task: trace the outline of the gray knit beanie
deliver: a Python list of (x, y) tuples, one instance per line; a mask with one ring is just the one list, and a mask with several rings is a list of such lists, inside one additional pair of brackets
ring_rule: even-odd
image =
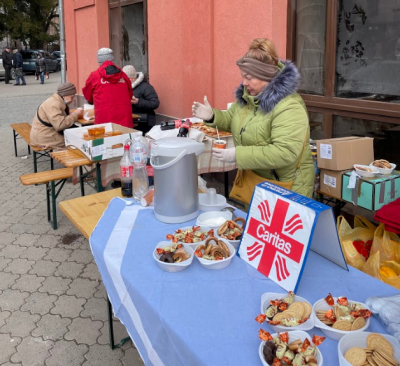
[(59, 84), (57, 89), (57, 93), (61, 96), (66, 96), (75, 95), (76, 93), (76, 88), (74, 84), (70, 82), (64, 82), (66, 83)]
[(114, 59), (114, 57), (113, 50), (109, 48), (102, 48), (98, 50), (97, 54), (97, 58), (99, 65), (101, 65), (106, 61), (113, 61)]

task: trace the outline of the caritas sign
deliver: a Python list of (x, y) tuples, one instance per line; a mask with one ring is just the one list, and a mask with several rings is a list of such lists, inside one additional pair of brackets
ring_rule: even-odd
[(250, 265), (288, 291), (295, 291), (299, 283), (302, 271), (306, 261), (309, 248), (321, 255), (346, 269), (347, 268), (338, 237), (333, 213), (330, 207), (270, 183), (266, 182), (255, 187), (244, 232), (238, 252), (239, 256)]

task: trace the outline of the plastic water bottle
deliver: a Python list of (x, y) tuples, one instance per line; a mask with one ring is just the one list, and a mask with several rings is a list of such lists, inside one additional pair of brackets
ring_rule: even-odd
[(131, 197), (132, 195), (132, 182), (133, 168), (129, 155), (129, 150), (130, 146), (128, 145), (124, 145), (124, 154), (121, 159), (120, 164), (121, 187), (121, 192), (124, 197)]
[(147, 148), (141, 141), (141, 136), (136, 137), (134, 144), (131, 147), (131, 156), (133, 164), (133, 176), (132, 180), (133, 186), (132, 188), (133, 192), (133, 196), (135, 200), (140, 201), (147, 192), (149, 187), (148, 182), (148, 178), (146, 169), (147, 157)]

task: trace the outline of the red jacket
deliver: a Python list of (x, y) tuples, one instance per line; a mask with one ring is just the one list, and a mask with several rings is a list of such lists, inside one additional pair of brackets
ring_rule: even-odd
[(106, 61), (95, 71), (90, 74), (82, 90), (85, 98), (88, 102), (94, 104), (95, 124), (111, 122), (128, 127), (133, 128), (131, 98), (134, 97), (130, 80), (124, 72), (110, 61)]

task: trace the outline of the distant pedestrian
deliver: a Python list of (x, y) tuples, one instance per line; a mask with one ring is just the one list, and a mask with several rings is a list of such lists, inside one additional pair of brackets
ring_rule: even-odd
[(38, 52), (37, 57), (36, 61), (35, 59), (36, 67), (36, 75), (40, 76), (40, 83), (43, 84), (44, 84), (44, 77), (47, 70), (46, 60), (42, 55), (40, 52)]
[(82, 91), (85, 98), (88, 102), (94, 105), (95, 124), (99, 124), (103, 123), (112, 122), (126, 127), (133, 128), (131, 100), (133, 96), (131, 82), (125, 73), (113, 63), (114, 57), (113, 50), (106, 48), (100, 48), (97, 53), (97, 59), (100, 67), (91, 73), (87, 79)]
[(2, 56), (3, 64), (5, 71), (5, 84), (10, 84), (9, 82), (11, 78), (11, 72), (12, 66), (13, 56), (10, 51), (10, 47), (8, 46), (6, 46), (4, 51), (2, 52)]
[[(14, 86), (22, 85), (26, 85), (26, 82), (24, 76), (22, 67), (23, 65), (23, 61), (22, 54), (17, 50), (19, 49), (15, 48), (13, 50), (14, 55), (13, 58), (13, 66), (15, 69), (15, 76), (16, 82)], [(21, 85), (19, 79), (21, 79), (22, 84)]]

